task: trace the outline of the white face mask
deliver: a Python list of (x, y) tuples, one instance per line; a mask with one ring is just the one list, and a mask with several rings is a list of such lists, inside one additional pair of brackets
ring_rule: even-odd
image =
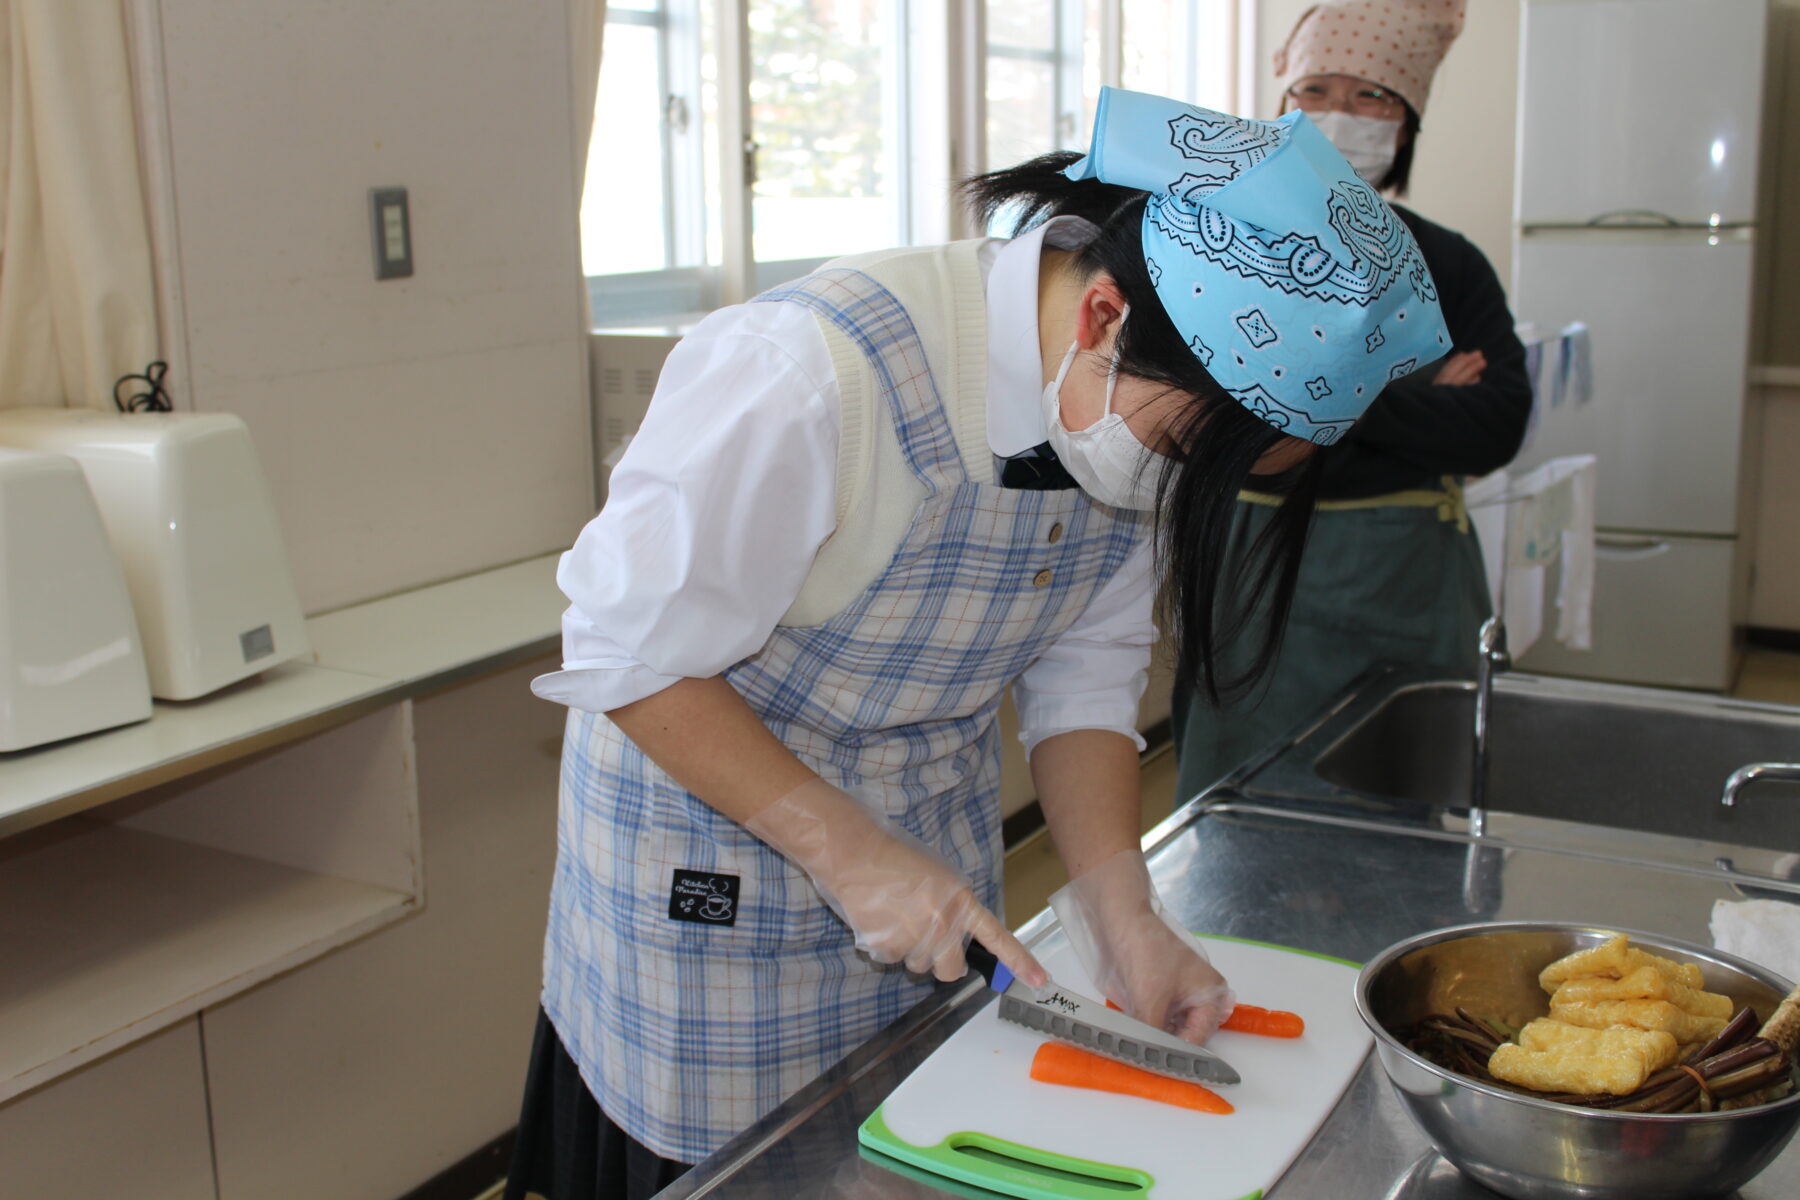
[(1055, 376), (1042, 392), (1042, 408), (1047, 427), (1049, 444), (1069, 474), (1090, 497), (1109, 506), (1147, 511), (1156, 508), (1156, 487), (1166, 457), (1150, 450), (1136, 437), (1121, 415), (1111, 410), (1118, 372), (1117, 344), (1107, 378), (1104, 415), (1085, 429), (1070, 431), (1060, 418), (1060, 388), (1077, 354), (1078, 344), (1072, 342)]
[(1334, 110), (1307, 115), (1366, 183), (1377, 187), (1391, 168), (1395, 158), (1401, 121), (1361, 116)]

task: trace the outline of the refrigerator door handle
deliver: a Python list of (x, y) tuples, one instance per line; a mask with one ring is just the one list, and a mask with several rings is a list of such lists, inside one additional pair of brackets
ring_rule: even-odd
[(1589, 219), (1586, 224), (1590, 226), (1602, 227), (1609, 226), (1625, 226), (1629, 227), (1648, 226), (1681, 227), (1682, 223), (1669, 214), (1647, 209), (1625, 209), (1602, 213)]
[(1615, 560), (1639, 560), (1657, 557), (1668, 552), (1672, 548), (1669, 541), (1652, 536), (1597, 533), (1595, 541), (1596, 553), (1599, 557)]

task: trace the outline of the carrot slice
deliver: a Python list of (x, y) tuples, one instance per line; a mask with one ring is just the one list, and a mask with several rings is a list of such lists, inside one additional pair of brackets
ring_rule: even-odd
[[(1251, 1005), (1235, 1005), (1231, 1015), (1220, 1027), (1227, 1030), (1278, 1038), (1296, 1038), (1302, 1036), (1305, 1027), (1304, 1020), (1298, 1014), (1280, 1010), (1271, 1010)], [(1105, 1006), (1115, 1011), (1124, 1011), (1109, 999)]]
[(1222, 1029), (1279, 1038), (1296, 1038), (1302, 1035), (1305, 1027), (1303, 1019), (1297, 1014), (1285, 1011), (1264, 1009), (1256, 1006), (1239, 1004), (1234, 1009), (1231, 1015), (1222, 1025)]
[(1064, 1043), (1046, 1042), (1040, 1045), (1033, 1058), (1029, 1077), (1038, 1081), (1138, 1097), (1214, 1114), (1234, 1113), (1233, 1106), (1217, 1094), (1196, 1083), (1169, 1078)]

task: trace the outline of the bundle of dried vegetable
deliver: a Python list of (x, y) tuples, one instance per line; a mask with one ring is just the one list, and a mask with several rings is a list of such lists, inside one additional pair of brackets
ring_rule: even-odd
[(1626, 1094), (1539, 1092), (1497, 1078), (1487, 1069), (1494, 1052), (1511, 1041), (1506, 1032), (1458, 1007), (1454, 1014), (1430, 1014), (1406, 1031), (1401, 1038), (1411, 1050), (1439, 1065), (1484, 1082), (1549, 1101), (1626, 1112), (1663, 1113), (1702, 1112), (1741, 1107), (1777, 1099), (1793, 1086), (1792, 1063), (1795, 1041), (1800, 1035), (1800, 990), (1796, 988), (1758, 1032), (1754, 1009), (1741, 1008), (1715, 1037), (1694, 1047), (1680, 1063), (1649, 1075), (1640, 1087)]

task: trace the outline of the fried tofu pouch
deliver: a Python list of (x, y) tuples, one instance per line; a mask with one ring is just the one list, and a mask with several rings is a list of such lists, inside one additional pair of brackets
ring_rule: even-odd
[(1640, 999), (1559, 1004), (1553, 999), (1549, 1017), (1570, 1025), (1602, 1030), (1624, 1027), (1638, 1030), (1668, 1032), (1681, 1044), (1708, 1040), (1724, 1029), (1727, 1020), (1691, 1015), (1668, 1001)]
[(1577, 1004), (1629, 1000), (1665, 1000), (1691, 1016), (1728, 1020), (1733, 1012), (1733, 1002), (1727, 997), (1688, 986), (1653, 966), (1645, 965), (1632, 970), (1617, 980), (1597, 975), (1572, 978), (1558, 985), (1553, 994), (1552, 1004)]
[(1638, 1089), (1651, 1074), (1674, 1063), (1679, 1051), (1677, 1040), (1671, 1033), (1630, 1028), (1594, 1029), (1566, 1024), (1552, 1018), (1539, 1018), (1521, 1029), (1518, 1044), (1504, 1044), (1492, 1055), (1487, 1068), (1496, 1078), (1537, 1091), (1586, 1094), (1601, 1093), (1624, 1095)]
[(1538, 981), (1546, 992), (1555, 992), (1558, 985), (1568, 980), (1585, 976), (1599, 976), (1612, 979), (1620, 979), (1643, 967), (1653, 967), (1673, 981), (1696, 990), (1703, 986), (1703, 977), (1699, 966), (1674, 962), (1630, 946), (1627, 935), (1620, 934), (1599, 946), (1571, 954), (1550, 964), (1541, 971)]

